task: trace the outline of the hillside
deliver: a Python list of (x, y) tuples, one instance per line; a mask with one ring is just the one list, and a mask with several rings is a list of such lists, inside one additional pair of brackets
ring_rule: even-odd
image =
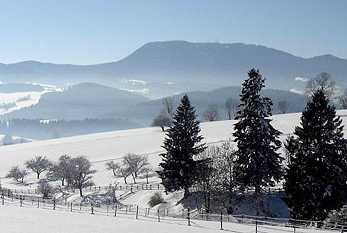
[(287, 90), (302, 88), (302, 83), (296, 82), (295, 77), (311, 78), (322, 72), (329, 72), (340, 86), (347, 87), (347, 82), (344, 75), (347, 64), (347, 60), (338, 58), (331, 55), (324, 55), (307, 59), (303, 58), (278, 50), (257, 45), (249, 45), (240, 43), (232, 44), (208, 43), (191, 43), (183, 41), (168, 41), (166, 42), (155, 42), (146, 44), (122, 60), (104, 64), (82, 66), (78, 65), (61, 65), (29, 61), (6, 65), (0, 63), (0, 80), (4, 82), (35, 82), (48, 83), (63, 86), (84, 82), (93, 82), (133, 91), (152, 98), (156, 98), (194, 90), (210, 90), (228, 85), (237, 86), (241, 84), (249, 69), (254, 67), (260, 69), (261, 73), (268, 79), (268, 88)]
[[(105, 163), (112, 160), (119, 161), (126, 153), (134, 153), (147, 155), (152, 166), (156, 169), (161, 159), (158, 155), (164, 150), (161, 148), (165, 135), (159, 128), (143, 128), (141, 129), (127, 130), (87, 135), (43, 141), (37, 141), (23, 144), (0, 147), (0, 166), (1, 176), (4, 176), (11, 167), (15, 165), (23, 166), (25, 160), (38, 156), (45, 156), (52, 160), (56, 160), (62, 155), (78, 156), (83, 155), (89, 158), (93, 163), (93, 168), (98, 170), (93, 179), (97, 185), (108, 185), (114, 181), (112, 172), (106, 170)], [(233, 130), (233, 125), (234, 121), (222, 121), (218, 122), (207, 122), (201, 124), (201, 134), (205, 137), (204, 141), (208, 144), (218, 143), (231, 137)], [(273, 126), (282, 132), (281, 141), (285, 140), (287, 136), (293, 132), (295, 126), (299, 124), (300, 114), (297, 113), (293, 114), (289, 114), (273, 116)], [(337, 112), (342, 118), (344, 126), (347, 122), (347, 110), (341, 110)], [(16, 184), (7, 179), (2, 179), (2, 184), (9, 187), (16, 187)], [(30, 182), (35, 182), (35, 177), (33, 174), (28, 178)], [(344, 131), (345, 137), (347, 134), (347, 129), (345, 126)], [(122, 183), (122, 178), (117, 181)]]
[[(85, 84), (76, 85), (65, 91), (54, 93), (48, 93), (42, 96), (38, 104), (27, 108), (22, 109), (0, 117), (0, 119), (10, 120), (11, 119), (53, 119), (82, 120), (86, 118), (93, 118), (116, 119), (123, 120), (122, 129), (126, 129), (128, 124), (128, 128), (132, 128), (136, 125), (140, 127), (148, 127), (159, 112), (162, 107), (162, 100), (149, 100), (139, 95), (104, 86), (89, 83)], [(203, 121), (203, 112), (211, 105), (216, 105), (218, 109), (221, 121), (227, 119), (225, 108), (225, 101), (230, 97), (235, 100), (239, 100), (240, 87), (226, 87), (208, 91), (197, 91), (187, 93), (196, 109), (199, 120)], [(279, 101), (286, 100), (289, 104), (289, 108), (290, 112), (298, 112), (302, 111), (307, 101), (305, 96), (286, 91), (266, 89), (261, 93), (273, 100), (273, 113), (277, 114), (277, 105)], [(178, 106), (179, 101), (183, 95), (174, 95), (174, 106)], [(34, 137), (31, 135), (19, 134), (22, 132), (16, 130), (15, 134), (30, 137)], [(72, 131), (70, 135), (74, 135)]]
[[(6, 115), (2, 118), (7, 119), (19, 118), (34, 119), (74, 119), (99, 118), (107, 112), (117, 112), (124, 108), (132, 107), (144, 102), (149, 101), (147, 98), (136, 94), (114, 88), (92, 83), (84, 83), (75, 85), (62, 92), (50, 92), (43, 95), (38, 102), (38, 104), (25, 108), (19, 110)], [(117, 118), (116, 114), (115, 116), (111, 116), (108, 118)]]

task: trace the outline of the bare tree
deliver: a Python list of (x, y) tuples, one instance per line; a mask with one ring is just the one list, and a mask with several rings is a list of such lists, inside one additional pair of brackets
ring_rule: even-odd
[(340, 96), (339, 97), (339, 102), (341, 106), (342, 109), (347, 109), (347, 89), (345, 89), (343, 94)]
[(128, 154), (123, 157), (123, 163), (125, 168), (130, 171), (130, 173), (133, 179), (134, 183), (136, 183), (136, 179), (142, 168), (148, 165), (148, 160), (147, 156), (143, 156), (135, 154)]
[(116, 177), (122, 177), (124, 181), (125, 184), (129, 184), (127, 183), (127, 179), (131, 174), (130, 169), (128, 168), (120, 168), (119, 173), (120, 174)]
[(230, 97), (230, 98), (227, 99), (224, 106), (225, 106), (225, 109), (227, 113), (228, 120), (229, 120), (233, 119), (236, 115), (237, 109), (237, 104), (238, 106), (237, 100), (234, 99)]
[(116, 163), (112, 161), (106, 163), (107, 170), (112, 170), (114, 176), (117, 177), (119, 175), (119, 171), (121, 167), (120, 167), (119, 163)]
[(18, 182), (24, 183), (24, 179), (26, 175), (27, 176), (28, 173), (27, 172), (25, 169), (20, 169), (19, 166), (13, 166), (10, 170), (8, 174), (7, 173), (6, 178), (11, 178)]
[(332, 80), (332, 78), (329, 73), (322, 72), (317, 76), (313, 78), (310, 79), (306, 84), (305, 91), (308, 96), (312, 96), (317, 90), (322, 90), (328, 98), (330, 101), (336, 95), (337, 91), (337, 89), (335, 81)]
[(65, 180), (68, 180), (70, 165), (70, 161), (71, 159), (72, 158), (67, 155), (64, 155), (60, 157), (57, 163), (52, 163), (49, 167), (47, 176), (50, 178), (57, 179), (61, 180), (62, 183), (61, 184), (63, 187), (65, 184)]
[(31, 159), (25, 162), (27, 168), (30, 169), (37, 174), (37, 179), (39, 179), (40, 175), (43, 171), (47, 170), (51, 164), (51, 162), (45, 157), (38, 156), (33, 159)]
[(144, 167), (143, 167), (140, 172), (145, 175), (147, 185), (148, 183), (149, 185), (149, 177), (150, 175), (153, 171), (152, 167), (148, 165)]
[(210, 105), (204, 112), (203, 115), (205, 119), (205, 120), (212, 121), (216, 121), (220, 120), (220, 119), (218, 111), (217, 105), (213, 104), (214, 105)]
[(81, 157), (72, 158), (70, 161), (69, 178), (69, 184), (78, 189), (79, 189), (80, 194), (81, 198), (83, 196), (82, 191), (83, 188), (86, 187), (94, 185), (94, 184), (91, 179), (92, 179), (91, 173), (92, 174), (96, 172), (95, 170), (91, 170), (91, 164), (89, 160), (85, 157), (83, 156), (79, 156)]
[(152, 125), (153, 126), (157, 126), (161, 128), (163, 132), (165, 129), (165, 127), (170, 127), (172, 124), (172, 117), (174, 113), (174, 109), (173, 105), (174, 99), (173, 97), (166, 97), (162, 99), (163, 108), (159, 113), (157, 117), (153, 120)]
[(289, 112), (289, 102), (286, 100), (282, 100), (278, 102), (277, 107), (277, 112), (280, 114), (285, 114)]
[(165, 97), (164, 99), (163, 97), (162, 103), (164, 106), (165, 114), (166, 112), (169, 116), (173, 116), (174, 112), (174, 108), (173, 104), (174, 100), (174, 97)]
[(172, 124), (172, 117), (173, 116), (169, 115), (163, 111), (161, 111), (157, 117), (153, 120), (152, 125), (152, 126), (156, 127), (157, 126), (161, 128), (164, 133), (165, 127), (170, 127)]

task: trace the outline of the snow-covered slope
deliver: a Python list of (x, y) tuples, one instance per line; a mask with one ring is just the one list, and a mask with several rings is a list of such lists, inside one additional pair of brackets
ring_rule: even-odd
[[(78, 156), (85, 156), (91, 160), (93, 164), (93, 169), (98, 170), (94, 175), (94, 182), (98, 185), (107, 185), (116, 181), (111, 172), (106, 170), (105, 163), (112, 160), (120, 162), (121, 158), (128, 153), (134, 153), (143, 155), (147, 155), (152, 166), (156, 169), (162, 158), (158, 155), (164, 150), (161, 148), (165, 135), (159, 128), (142, 128), (140, 129), (128, 130), (86, 135), (73, 137), (42, 141), (38, 141), (22, 144), (0, 147), (0, 173), (3, 178), (12, 166), (17, 165), (24, 167), (24, 162), (29, 159), (38, 156), (45, 156), (49, 159), (55, 161), (62, 155), (66, 154), (73, 157)], [(221, 121), (217, 122), (205, 122), (201, 124), (201, 134), (205, 137), (204, 141), (208, 144), (220, 143), (221, 141), (226, 140), (232, 136), (234, 121)], [(299, 124), (300, 118), (300, 113), (277, 115), (273, 116), (273, 126), (282, 132), (281, 140), (284, 141), (288, 134), (292, 134), (295, 126)], [(347, 110), (342, 110), (337, 113), (342, 117), (344, 126), (347, 122)], [(11, 180), (5, 179), (1, 179), (2, 183), (10, 187), (15, 185)], [(26, 179), (32, 182), (36, 182), (33, 174)], [(343, 131), (347, 136), (347, 127)], [(120, 178), (118, 181), (123, 182)]]
[[(125, 215), (119, 215), (114, 218), (112, 213), (97, 213), (93, 215), (88, 212), (75, 211), (71, 212), (67, 209), (61, 210), (57, 210), (37, 208), (29, 205), (24, 205), (24, 207), (14, 206), (0, 205), (1, 231), (9, 233), (27, 232), (30, 229), (34, 229), (36, 233), (44, 233), (48, 232), (63, 233), (78, 233), (113, 232), (132, 233), (136, 232), (147, 233), (171, 233), (175, 232), (186, 233), (214, 233), (221, 232), (219, 222), (195, 220), (191, 222), (191, 227), (187, 226), (187, 220), (181, 219), (165, 218), (158, 222), (156, 216), (146, 216), (141, 215), (136, 221), (133, 214)], [(244, 233), (255, 232), (255, 224), (224, 223), (223, 228), (228, 232), (233, 232)], [(292, 228), (258, 225), (258, 232), (276, 233), (281, 232), (293, 232)], [(334, 231), (307, 229), (297, 229), (296, 232), (307, 233), (319, 233), (338, 232)]]

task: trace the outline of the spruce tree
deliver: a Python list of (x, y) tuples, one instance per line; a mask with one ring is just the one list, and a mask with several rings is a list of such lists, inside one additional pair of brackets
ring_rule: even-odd
[(172, 126), (171, 126), (166, 135), (163, 147), (167, 152), (161, 154), (162, 158), (162, 162), (158, 165), (162, 168), (158, 173), (165, 188), (166, 192), (170, 192), (182, 189), (185, 191), (184, 195), (186, 198), (189, 194), (189, 188), (197, 181), (197, 163), (194, 159), (194, 156), (205, 150), (205, 145), (200, 143), (203, 138), (199, 133), (200, 133), (199, 121), (196, 120), (195, 110), (193, 106), (191, 106), (190, 101), (187, 95), (184, 95), (178, 108), (173, 118)]
[(259, 194), (262, 186), (272, 186), (283, 177), (283, 171), (281, 164), (283, 159), (276, 151), (281, 147), (281, 143), (277, 138), (282, 133), (273, 128), (268, 117), (271, 116), (271, 110), (272, 102), (269, 98), (260, 96), (260, 91), (264, 86), (265, 78), (260, 75), (259, 70), (251, 69), (248, 73), (249, 78), (243, 83), (240, 98), (239, 110), (235, 119), (239, 121), (235, 125), (234, 137), (237, 144), (236, 158), (234, 170), (235, 180), (239, 185), (241, 190), (248, 187), (255, 187), (255, 192)]
[(344, 203), (346, 199), (346, 182), (347, 178), (346, 174), (346, 142), (343, 136), (343, 128), (341, 119), (336, 116), (336, 111), (334, 106), (329, 105), (329, 100), (324, 91), (320, 89), (314, 92), (306, 107), (302, 113), (301, 120), (301, 126), (297, 126), (294, 131), (294, 136), (287, 139), (286, 148), (290, 157), (290, 161), (285, 178), (284, 188), (288, 196), (285, 200), (290, 210), (291, 217), (296, 219), (319, 220), (324, 220), (328, 215), (330, 211), (340, 208)]

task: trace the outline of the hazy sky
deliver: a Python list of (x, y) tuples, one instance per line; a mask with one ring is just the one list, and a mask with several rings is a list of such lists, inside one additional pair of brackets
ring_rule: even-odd
[(0, 63), (12, 63), (27, 60), (35, 60), (44, 62), (82, 64), (92, 64), (115, 61), (123, 58), (147, 42), (173, 40), (184, 40), (192, 42), (214, 42), (218, 40), (222, 43), (232, 43), (241, 42), (249, 44), (257, 44), (282, 50), (299, 56), (310, 57), (329, 53), (347, 60), (347, 0), (262, 0), (118, 0), (93, 0), (0, 0)]

